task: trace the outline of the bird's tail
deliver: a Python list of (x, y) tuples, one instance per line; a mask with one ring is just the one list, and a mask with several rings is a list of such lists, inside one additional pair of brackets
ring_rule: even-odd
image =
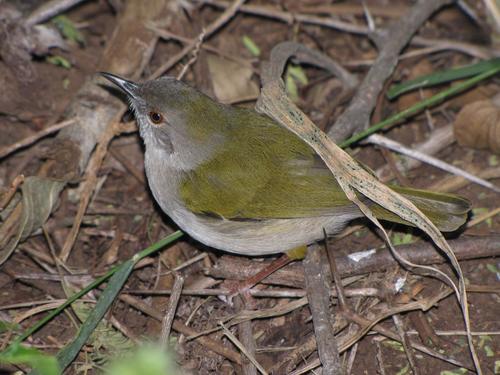
[[(453, 194), (439, 193), (423, 190), (394, 186), (390, 188), (403, 195), (413, 203), (437, 226), (439, 230), (446, 232), (454, 231), (464, 224), (467, 219), (468, 213), (471, 207), (470, 202), (464, 198)], [(380, 206), (375, 205), (370, 208), (379, 219), (408, 225), (412, 225), (393, 213), (388, 211)]]

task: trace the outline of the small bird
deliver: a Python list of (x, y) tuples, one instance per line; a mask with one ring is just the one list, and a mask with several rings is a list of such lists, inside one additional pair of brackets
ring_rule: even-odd
[[(230, 252), (247, 255), (260, 255), (284, 252), (324, 239), (324, 229), (328, 235), (335, 235), (345, 227), (349, 221), (363, 216), (362, 212), (348, 199), (327, 167), (314, 150), (296, 135), (272, 119), (253, 110), (221, 104), (192, 87), (172, 77), (164, 77), (142, 83), (136, 83), (109, 73), (101, 74), (125, 93), (135, 114), (145, 147), (145, 170), (151, 191), (162, 210), (193, 238), (209, 246)], [(410, 199), (441, 231), (454, 231), (465, 222), (471, 204), (464, 198), (456, 195), (392, 186), (393, 190)], [(366, 198), (362, 198), (379, 219), (410, 225), (397, 216)]]

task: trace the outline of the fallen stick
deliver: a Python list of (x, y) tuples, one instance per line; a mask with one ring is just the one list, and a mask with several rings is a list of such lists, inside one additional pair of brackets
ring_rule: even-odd
[[(387, 248), (373, 249), (363, 252), (359, 252), (346, 256), (337, 256), (336, 261), (339, 273), (343, 277), (358, 275), (385, 270), (399, 265)], [(482, 237), (465, 237), (449, 241), (459, 260), (465, 260), (496, 256), (500, 256), (500, 234)], [(243, 280), (251, 276), (259, 269), (266, 266), (269, 261), (260, 262), (240, 257), (226, 255), (221, 257), (213, 268), (206, 269), (206, 274), (216, 278)], [(423, 264), (437, 264), (446, 262), (445, 258), (428, 242), (420, 242), (414, 244), (395, 246), (404, 258), (414, 263)], [(264, 279), (262, 283), (304, 288), (304, 272), (301, 263), (294, 263), (287, 266)]]

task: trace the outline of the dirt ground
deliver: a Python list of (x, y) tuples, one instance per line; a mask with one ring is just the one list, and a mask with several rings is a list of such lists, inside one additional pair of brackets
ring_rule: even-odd
[[(61, 274), (73, 274), (70, 284), (75, 292), (106, 271), (178, 228), (158, 207), (147, 185), (144, 173), (144, 148), (137, 131), (113, 137), (98, 173), (95, 188), (70, 255), (65, 264), (56, 269), (53, 256), (61, 251), (76, 216), (86, 175), (77, 176), (60, 194), (58, 204), (43, 227), (21, 243), (0, 267), (0, 321), (19, 322), (19, 333), (42, 318), (50, 301), (65, 299), (70, 291), (62, 289)], [(260, 63), (268, 59), (273, 46), (285, 40), (295, 41), (325, 53), (362, 80), (378, 55), (377, 49), (366, 35), (304, 21), (301, 17), (334, 18), (356, 26), (367, 27), (366, 9), (378, 31), (405, 14), (415, 2), (403, 0), (376, 0), (354, 1), (302, 0), (251, 1), (247, 5), (294, 15), (290, 22), (241, 10), (203, 43), (212, 49), (198, 49), (194, 63), (188, 67), (183, 80), (222, 101), (253, 107), (258, 94)], [(15, 67), (0, 59), (0, 151), (64, 118), (79, 89), (99, 71), (101, 58), (114, 32), (123, 1), (85, 1), (64, 13), (85, 39), (82, 43), (66, 40), (67, 49), (53, 48), (29, 61), (35, 78), (26, 83), (21, 81)], [(459, 305), (452, 294), (425, 311), (405, 311), (385, 319), (376, 325), (396, 333), (397, 320), (410, 340), (443, 355), (445, 360), (414, 350), (415, 367), (412, 371), (404, 347), (373, 328), (339, 356), (350, 374), (463, 374), (469, 371), (446, 360), (452, 358), (473, 369)], [(410, 44), (385, 87), (371, 118), (374, 124), (446, 88), (448, 84), (412, 92), (390, 101), (383, 94), (392, 83), (479, 61), (477, 54), (469, 51), (474, 46), (498, 56), (498, 34), (485, 8), (486, 0), (464, 2), (477, 20), (456, 4), (442, 8), (419, 28), (418, 36), (427, 40), (444, 40), (462, 43), (462, 48), (427, 48), (422, 44)], [(226, 277), (215, 278), (213, 269), (227, 254), (185, 237), (154, 255), (132, 273), (123, 289), (162, 315), (170, 303), (167, 295), (154, 295), (150, 291), (171, 289), (174, 281), (172, 269), (182, 264), (177, 272), (185, 278), (184, 290), (203, 290), (228, 286)], [(495, 249), (490, 256), (460, 261), (469, 287), (470, 318), (476, 349), (485, 374), (500, 374), (500, 266)], [(284, 365), (272, 373), (287, 373), (319, 358), (314, 344), (314, 331), (310, 308), (305, 304), (286, 313), (253, 319), (250, 326), (256, 348), (255, 358), (267, 370), (280, 363)], [(428, 299), (446, 287), (436, 278), (420, 276), (393, 264), (376, 272), (362, 272), (348, 278), (348, 289), (376, 290), (377, 294), (348, 297), (348, 307), (368, 319), (401, 304)], [(111, 342), (93, 338), (65, 373), (99, 373), (109, 359), (127, 350), (133, 342), (158, 338), (162, 323), (123, 300), (116, 300), (106, 317), (110, 330), (121, 338)], [(453, 124), (459, 112), (468, 104), (492, 98), (499, 92), (499, 78), (492, 78), (400, 123), (383, 135), (412, 147), (433, 137), (436, 131)], [(286, 75), (290, 85), (298, 87), (296, 102), (315, 123), (325, 128), (343, 112), (352, 96), (339, 99), (341, 81), (323, 70), (305, 65)], [(174, 329), (171, 338), (178, 367), (187, 374), (249, 374), (253, 373)], [(180, 299), (174, 319), (200, 332), (219, 327), (218, 323), (242, 312), (242, 305), (230, 305), (217, 296), (183, 295)], [(7, 189), (17, 175), (36, 175), (54, 144), (54, 133), (3, 157), (0, 161), (0, 185)], [(498, 186), (498, 151), (470, 148), (453, 141), (434, 155), (439, 159), (477, 175), (491, 170), (490, 181)], [(171, 34), (195, 40), (200, 32), (221, 15), (221, 8), (188, 1), (171, 1), (176, 6), (184, 5), (167, 29)], [(47, 353), (55, 353), (76, 335), (78, 322), (75, 313), (69, 311), (56, 317), (25, 342)], [(329, 248), (339, 259), (352, 253), (383, 246), (384, 242), (371, 225), (364, 221), (356, 221), (356, 228), (341, 238), (329, 239)], [(451, 184), (452, 192), (466, 197), (472, 204), (471, 220), (500, 207), (499, 193), (473, 183)], [(451, 174), (425, 164), (404, 172), (392, 181), (420, 188), (435, 188), (448, 183)], [(350, 153), (374, 171), (399, 159), (399, 155), (365, 143), (353, 146)], [(455, 241), (468, 237), (499, 242), (500, 222), (498, 214), (448, 236)], [(160, 39), (141, 77), (147, 77), (184, 48), (184, 43), (173, 37), (169, 40)], [(288, 306), (296, 297), (254, 297), (245, 302), (245, 309), (260, 311)], [(349, 321), (332, 297), (330, 309), (338, 338), (354, 333), (360, 326)], [(429, 241), (416, 230), (388, 225), (389, 235), (398, 244)], [(256, 285), (255, 291), (304, 291), (306, 286), (279, 282)], [(220, 330), (203, 335), (237, 353), (241, 352)], [(4, 2), (26, 14), (43, 2), (32, 0)], [(259, 271), (262, 258), (233, 257), (224, 259), (235, 266), (240, 258), (251, 261), (250, 270)], [(175, 77), (194, 56), (190, 53), (166, 73)], [(13, 332), (3, 332), (0, 341), (2, 350), (12, 340)], [(452, 270), (446, 263), (435, 266), (452, 276)], [(241, 338), (242, 327), (235, 324), (230, 330)], [(396, 280), (405, 280), (402, 290), (395, 292)], [(93, 300), (101, 294), (98, 288), (88, 297)], [(7, 364), (2, 373), (10, 373), (16, 369)], [(133, 114), (126, 112), (124, 121), (133, 120)], [(288, 267), (302, 267), (299, 260)], [(306, 373), (321, 373), (319, 367)], [(59, 63), (49, 57), (60, 56)]]

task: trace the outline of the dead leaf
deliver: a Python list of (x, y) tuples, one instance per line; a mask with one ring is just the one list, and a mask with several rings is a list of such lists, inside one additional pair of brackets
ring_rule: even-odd
[[(7, 259), (17, 246), (18, 242), (24, 240), (45, 223), (57, 202), (59, 194), (65, 185), (62, 181), (34, 176), (26, 178), (21, 188), (22, 196), (22, 206), (18, 206), (14, 209), (19, 214), (8, 216), (16, 219), (14, 225), (3, 225), (0, 229), (0, 240), (3, 246), (0, 249), (0, 265)], [(17, 208), (22, 207), (22, 209)]]
[(257, 97), (259, 93), (259, 89), (257, 84), (251, 80), (254, 71), (249, 66), (244, 66), (236, 62), (225, 59), (216, 55), (208, 55), (207, 57), (208, 65), (212, 80), (214, 91), (216, 96), (219, 101), (227, 103), (233, 102), (243, 98), (253, 97)]

